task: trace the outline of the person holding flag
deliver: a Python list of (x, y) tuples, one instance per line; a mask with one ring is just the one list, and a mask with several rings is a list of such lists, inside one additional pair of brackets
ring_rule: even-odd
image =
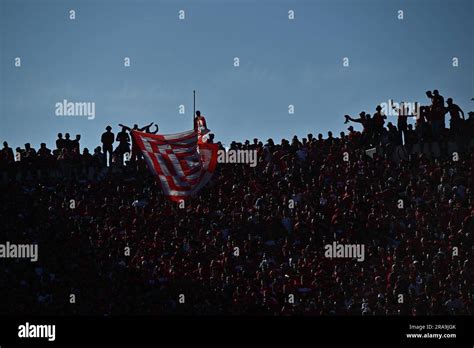
[(197, 132), (198, 136), (198, 144), (206, 143), (209, 135), (210, 130), (207, 127), (206, 119), (205, 118), (198, 109), (195, 114), (196, 114), (194, 118), (194, 130)]

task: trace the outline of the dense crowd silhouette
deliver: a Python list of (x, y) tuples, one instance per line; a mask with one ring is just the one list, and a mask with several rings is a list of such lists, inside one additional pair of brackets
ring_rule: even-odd
[[(446, 103), (437, 90), (426, 94), (432, 101), (413, 116), (399, 111), (395, 124), (377, 108), (373, 117), (362, 112), (358, 118), (345, 115), (346, 122), (362, 123), (361, 133), (351, 126), (337, 137), (332, 134), (280, 140), (233, 142), (229, 148), (258, 151), (258, 165), (253, 168), (244, 164), (219, 164), (211, 182), (195, 197), (186, 201), (184, 207), (167, 200), (141, 157), (133, 149), (128, 132), (139, 127), (123, 127), (116, 137), (109, 126), (92, 154), (87, 148), (80, 151), (80, 136), (60, 135), (52, 152), (43, 142), (37, 152), (29, 143), (15, 152), (5, 142), (0, 154), (1, 239), (18, 243), (39, 243), (39, 260), (35, 263), (23, 260), (3, 260), (0, 270), (0, 313), (21, 314), (85, 314), (104, 315), (129, 314), (409, 315), (473, 314), (473, 277), (472, 236), (474, 229), (474, 197), (472, 189), (474, 162), (474, 113), (467, 117), (451, 98)], [(326, 258), (323, 247), (333, 242), (365, 244), (365, 260)], [(407, 120), (412, 116), (417, 120), (414, 128)], [(450, 114), (449, 129), (445, 124), (445, 117)], [(74, 304), (70, 303), (70, 294), (77, 296)], [(142, 128), (150, 131), (151, 124)]]

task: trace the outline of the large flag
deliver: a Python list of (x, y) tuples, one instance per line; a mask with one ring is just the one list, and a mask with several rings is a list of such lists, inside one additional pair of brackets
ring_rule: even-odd
[(156, 135), (133, 130), (132, 135), (143, 154), (149, 168), (152, 172), (158, 178), (165, 195), (170, 199), (174, 201), (185, 199), (199, 191), (211, 178), (217, 164), (217, 157), (218, 145), (203, 143), (198, 145), (198, 134), (194, 131), (189, 131), (181, 133), (166, 135)]

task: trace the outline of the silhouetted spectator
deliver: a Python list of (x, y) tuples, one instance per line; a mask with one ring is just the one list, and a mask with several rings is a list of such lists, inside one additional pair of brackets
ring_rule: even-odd
[(61, 150), (65, 147), (66, 143), (64, 138), (63, 137), (62, 133), (58, 133), (58, 139), (56, 141), (56, 149)]
[(69, 151), (67, 152), (71, 152), (74, 146), (73, 147), (73, 142), (70, 138), (70, 134), (68, 133), (65, 134), (64, 144), (64, 148), (65, 148)]
[(75, 153), (80, 154), (80, 141), (81, 137), (78, 133), (73, 141), (72, 139), (72, 143), (71, 145), (72, 149)]
[(5, 141), (4, 140), (2, 149), (0, 152), (0, 162), (5, 165), (12, 164), (13, 164), (15, 160), (12, 148), (9, 147), (7, 142)]
[(453, 99), (448, 97), (447, 102), (447, 106), (446, 110), (450, 115), (450, 129), (454, 131), (455, 132), (459, 132), (460, 127), (462, 123), (461, 121), (461, 117), (462, 115), (462, 120), (465, 120), (465, 116), (463, 111), (458, 105), (453, 103)]
[(41, 143), (40, 146), (40, 150), (39, 148), (37, 155), (38, 153), (38, 158), (42, 159), (43, 160), (50, 159), (51, 155), (51, 150), (47, 148), (46, 143)]
[(439, 94), (438, 90), (434, 90), (432, 94), (428, 90), (427, 95), (431, 100), (430, 121), (431, 126), (432, 134), (435, 140), (440, 140), (440, 135), (442, 131), (445, 127), (445, 115), (444, 98)]
[(30, 143), (26, 143), (25, 145), (25, 149), (23, 157), (24, 161), (31, 164), (35, 162), (36, 156), (36, 151), (31, 147)]
[(123, 155), (130, 152), (130, 137), (127, 131), (127, 127), (123, 126), (122, 125), (122, 130), (118, 133), (116, 139), (119, 143), (119, 144), (116, 149), (116, 151), (121, 158), (123, 158)]
[(373, 117), (373, 122), (375, 135), (376, 139), (380, 136), (384, 127), (385, 119), (387, 118), (382, 112), (382, 108), (379, 104), (376, 108), (376, 111)]
[(106, 128), (106, 132), (103, 133), (101, 137), (102, 146), (102, 150), (104, 154), (104, 155), (108, 157), (108, 165), (110, 165), (112, 158), (114, 138), (114, 134), (115, 133), (111, 132), (112, 128), (111, 126), (107, 126)]

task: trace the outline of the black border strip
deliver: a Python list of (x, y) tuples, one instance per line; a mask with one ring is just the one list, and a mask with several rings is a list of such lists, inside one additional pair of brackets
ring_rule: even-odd
[[(124, 317), (60, 317), (42, 316), (18, 317), (0, 317), (0, 347), (5, 348), (15, 344), (27, 345), (88, 344), (177, 344), (222, 344), (227, 343), (252, 344), (286, 344), (291, 345), (307, 343), (312, 344), (322, 343), (337, 344), (395, 344), (408, 343), (412, 345), (471, 345), (474, 341), (473, 332), (473, 316), (448, 317), (444, 316), (404, 317), (399, 316), (383, 317), (334, 317), (216, 317), (198, 316), (140, 317), (136, 316)], [(18, 338), (18, 326), (26, 323), (35, 324), (56, 324), (56, 340), (50, 343), (46, 338)], [(456, 325), (456, 330), (426, 330), (421, 332), (456, 333), (456, 338), (434, 339), (408, 339), (405, 334), (419, 332), (408, 329), (410, 325)]]

